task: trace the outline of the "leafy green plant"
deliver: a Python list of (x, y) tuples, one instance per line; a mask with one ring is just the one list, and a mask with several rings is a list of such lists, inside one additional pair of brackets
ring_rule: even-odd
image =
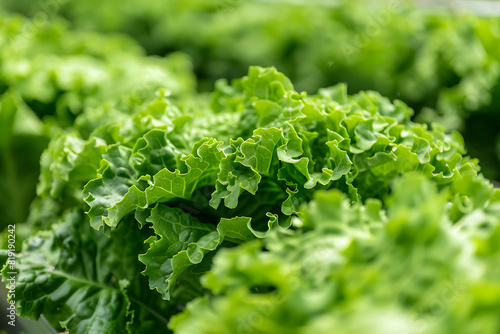
[[(492, 241), (477, 244), (476, 236), (488, 241), (496, 235), (499, 194), (480, 173), (477, 161), (466, 156), (462, 137), (457, 132), (447, 133), (437, 123), (430, 127), (410, 121), (413, 111), (401, 101), (391, 101), (374, 92), (361, 92), (350, 97), (344, 84), (322, 89), (313, 95), (296, 92), (290, 80), (274, 68), (250, 67), (248, 75), (231, 83), (219, 81), (209, 100), (203, 95), (193, 96), (190, 103), (177, 103), (161, 90), (150, 104), (127, 104), (125, 99), (110, 108), (85, 109), (77, 118), (73, 129), (55, 135), (42, 157), (38, 194), (28, 219), (42, 230), (24, 242), (17, 269), (19, 289), (24, 292), (15, 299), (20, 315), (37, 319), (42, 313), (56, 328), (74, 333), (105, 332), (164, 332), (171, 317), (188, 308), (169, 324), (178, 333), (234, 331), (234, 322), (260, 309), (258, 304), (285, 294), (261, 325), (246, 327), (249, 332), (281, 332), (298, 327), (302, 330), (353, 326), (362, 314), (362, 308), (380, 304), (405, 316), (420, 305), (427, 282), (413, 282), (399, 289), (403, 297), (399, 304), (389, 306), (391, 279), (402, 272), (401, 283), (414, 276), (421, 262), (399, 265), (408, 259), (425, 260), (428, 253), (429, 265), (421, 280), (443, 280), (495, 259), (497, 251)], [(339, 239), (339, 246), (323, 268), (300, 274), (300, 263), (308, 263), (307, 256), (314, 256), (317, 237)], [(464, 224), (479, 225), (484, 221), (489, 222), (483, 233), (472, 231), (463, 255), (482, 257), (461, 263), (462, 252), (455, 251), (461, 239), (450, 239), (454, 229)], [(349, 321), (336, 313), (330, 322), (315, 321), (327, 316), (336, 302), (345, 303)], [(271, 325), (295, 308), (296, 322), (282, 328)], [(409, 178), (408, 187), (399, 185), (392, 195), (392, 184), (404, 175), (419, 173), (420, 179)], [(362, 292), (370, 290), (379, 275), (381, 287), (364, 296)], [(215, 317), (220, 328), (205, 325)], [(367, 282), (348, 279), (367, 275)], [(298, 286), (290, 281), (295, 277), (304, 281)], [(5, 280), (9, 269), (6, 265), (2, 272)], [(219, 317), (216, 312), (235, 311)], [(302, 300), (316, 296), (319, 302)], [(219, 306), (211, 310), (209, 299)], [(272, 252), (262, 252), (263, 243)], [(440, 262), (451, 260), (440, 270)], [(232, 308), (239, 297), (242, 303)], [(299, 311), (306, 304), (310, 309)]]
[(500, 118), (498, 108), (500, 97), (498, 86), (500, 75), (498, 39), (500, 32), (500, 20), (491, 12), (492, 17), (478, 17), (450, 5), (449, 9), (429, 9), (417, 1), (304, 1), (253, 1), (217, 0), (208, 2), (197, 0), (168, 1), (149, 0), (137, 5), (135, 1), (107, 1), (105, 6), (99, 1), (58, 3), (54, 6), (34, 6), (27, 0), (5, 0), (4, 7), (31, 15), (48, 12), (52, 16), (65, 18), (79, 29), (104, 32), (120, 32), (128, 34), (137, 40), (152, 54), (163, 55), (173, 50), (186, 52), (193, 58), (195, 70), (203, 87), (208, 91), (217, 78), (236, 78), (244, 75), (250, 65), (275, 66), (293, 80), (298, 91), (304, 90), (313, 94), (320, 88), (343, 82), (347, 82), (351, 94), (363, 90), (375, 90), (392, 99), (402, 99), (416, 111), (418, 122), (439, 122), (447, 129), (458, 129), (462, 131), (471, 155), (481, 159), (486, 177), (499, 180), (498, 168), (500, 160), (490, 140), (498, 140)]
[[(0, 18), (0, 121), (0, 210), (5, 213), (0, 218), (0, 232), (9, 224), (24, 221), (31, 201), (35, 195), (35, 187), (40, 169), (39, 164), (40, 155), (51, 137), (62, 129), (73, 126), (74, 119), (86, 108), (98, 107), (111, 108), (124, 93), (128, 96), (127, 104), (140, 105), (155, 90), (161, 87), (168, 89), (174, 99), (194, 92), (195, 86), (194, 78), (190, 71), (190, 63), (184, 55), (174, 54), (166, 58), (146, 57), (141, 47), (132, 40), (123, 36), (103, 36), (99, 34), (70, 31), (62, 22), (53, 22), (40, 25), (39, 21), (26, 19), (20, 16), (1, 13)], [(110, 104), (102, 106), (105, 101)]]
[(294, 224), (297, 228), (284, 231), (275, 230), (265, 239), (252, 241), (235, 248), (221, 250), (214, 259), (212, 269), (202, 279), (203, 286), (211, 292), (189, 304), (183, 312), (172, 319), (169, 326), (177, 333), (315, 333), (335, 330), (345, 333), (421, 332), (426, 333), (495, 333), (500, 327), (500, 323), (493, 309), (500, 305), (499, 291), (500, 283), (498, 265), (500, 258), (497, 244), (500, 230), (500, 202), (493, 203), (484, 210), (474, 211), (453, 224), (445, 205), (450, 199), (446, 192), (439, 192), (434, 184), (420, 175), (406, 175), (395, 183), (394, 191), (385, 203), (372, 199), (352, 205), (347, 197), (337, 190), (316, 192), (312, 201), (302, 208), (300, 217)]

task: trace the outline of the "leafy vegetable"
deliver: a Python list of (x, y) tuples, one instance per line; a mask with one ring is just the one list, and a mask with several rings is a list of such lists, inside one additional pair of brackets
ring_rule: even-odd
[[(108, 333), (125, 332), (131, 325), (133, 319), (144, 317), (143, 329), (155, 327), (166, 320), (157, 313), (167, 311), (159, 302), (155, 295), (148, 294), (147, 286), (138, 275), (137, 252), (144, 248), (138, 235), (139, 231), (131, 224), (117, 230), (112, 240), (97, 232), (88, 229), (88, 225), (81, 221), (84, 216), (81, 212), (71, 210), (64, 213), (60, 221), (54, 222), (49, 230), (42, 231), (23, 243), (22, 255), (16, 269), (19, 273), (16, 277), (16, 289), (21, 292), (17, 298), (23, 300), (19, 315), (39, 319), (41, 312), (57, 329), (59, 321), (61, 327), (73, 333), (89, 333), (97, 331)], [(3, 270), (2, 275), (7, 278), (12, 269), (6, 265)], [(122, 241), (128, 244), (128, 251), (122, 250)], [(163, 323), (163, 332), (167, 329)]]
[[(140, 47), (133, 41), (122, 36), (103, 36), (99, 34), (72, 31), (59, 21), (42, 24), (35, 20), (29, 20), (19, 16), (2, 13), (0, 17), (0, 91), (1, 95), (0, 124), (0, 203), (2, 211), (7, 213), (0, 217), (0, 233), (8, 224), (23, 222), (26, 218), (29, 205), (35, 194), (35, 188), (40, 170), (39, 161), (41, 153), (52, 137), (60, 132), (62, 128), (71, 127), (76, 116), (87, 108), (108, 108), (118, 103), (131, 111), (150, 97), (149, 93), (161, 87), (168, 89), (174, 99), (178, 99), (185, 94), (193, 92), (195, 85), (188, 60), (183, 55), (173, 54), (166, 58), (146, 57)], [(96, 119), (89, 112), (87, 117), (80, 120), (78, 130), (83, 136), (88, 136), (95, 126)], [(51, 144), (74, 148), (83, 142), (75, 139), (71, 144), (59, 141)], [(63, 180), (68, 181), (70, 175), (64, 175)], [(57, 185), (51, 191), (59, 191)]]
[[(183, 50), (193, 58), (195, 69), (203, 87), (208, 90), (219, 77), (234, 78), (244, 75), (250, 65), (275, 66), (292, 78), (298, 91), (305, 90), (312, 94), (320, 88), (347, 81), (351, 94), (363, 90), (375, 90), (392, 99), (399, 98), (415, 109), (419, 122), (439, 122), (447, 129), (460, 129), (464, 134), (470, 154), (481, 159), (486, 177), (499, 180), (498, 166), (500, 161), (490, 140), (498, 140), (500, 117), (498, 112), (500, 67), (498, 41), (500, 22), (495, 10), (487, 10), (478, 17), (460, 7), (474, 7), (476, 2), (441, 6), (438, 11), (415, 1), (356, 1), (340, 0), (331, 2), (319, 1), (207, 1), (193, 0), (172, 1), (146, 0), (139, 6), (132, 0), (108, 1), (104, 6), (101, 1), (93, 0), (84, 3), (71, 1), (61, 2), (48, 10), (53, 16), (65, 18), (76, 28), (103, 32), (124, 32), (137, 40), (152, 54), (162, 55), (172, 50)], [(45, 6), (34, 6), (27, 0), (5, 0), (2, 4), (4, 8), (19, 11), (31, 16), (46, 10)]]
[[(379, 330), (387, 330), (393, 313), (401, 319), (397, 329), (407, 329), (412, 311), (428, 314), (425, 304), (438, 294), (440, 283), (455, 277), (478, 283), (487, 270), (474, 277), (472, 268), (482, 268), (496, 257), (494, 243), (478, 244), (479, 236), (485, 240), (496, 234), (499, 194), (479, 172), (477, 161), (466, 156), (462, 137), (435, 124), (431, 128), (410, 121), (413, 111), (400, 101), (391, 101), (372, 91), (349, 96), (343, 84), (320, 90), (315, 96), (296, 92), (290, 80), (274, 68), (250, 67), (248, 75), (229, 84), (220, 80), (209, 101), (204, 95), (194, 96), (190, 103), (177, 102), (160, 90), (154, 100), (147, 103), (128, 105), (121, 100), (99, 117), (92, 117), (101, 107), (85, 109), (76, 119), (74, 127), (85, 126), (90, 135), (75, 130), (58, 132), (43, 155), (38, 195), (28, 220), (45, 229), (25, 241), (17, 270), (22, 295), (14, 299), (21, 315), (37, 319), (42, 313), (55, 327), (76, 333), (101, 332), (164, 332), (169, 319), (171, 329), (178, 333), (207, 332), (313, 332), (340, 327), (360, 332), (359, 321), (381, 316)], [(481, 221), (488, 221), (487, 232), (475, 232)], [(244, 319), (262, 313), (258, 321)], [(294, 321), (282, 321), (292, 313)]]
[(488, 207), (465, 216), (454, 225), (444, 204), (450, 199), (447, 193), (438, 191), (436, 186), (420, 175), (408, 175), (395, 184), (394, 191), (386, 202), (386, 210), (381, 210), (382, 202), (374, 199), (367, 200), (365, 204), (350, 205), (350, 201), (337, 190), (316, 192), (313, 200), (303, 209), (298, 230), (275, 231), (263, 241), (253, 241), (237, 248), (220, 251), (214, 259), (212, 270), (203, 277), (203, 285), (212, 292), (190, 303), (184, 312), (172, 319), (169, 326), (177, 333), (307, 333), (336, 330), (345, 333), (423, 332), (428, 333), (469, 333), (475, 330), (486, 333), (494, 333), (500, 326), (496, 313), (482, 310), (498, 307), (500, 300), (497, 293), (500, 282), (497, 267), (499, 258), (499, 246), (484, 248), (484, 244), (493, 245), (500, 232), (500, 207), (498, 201)]

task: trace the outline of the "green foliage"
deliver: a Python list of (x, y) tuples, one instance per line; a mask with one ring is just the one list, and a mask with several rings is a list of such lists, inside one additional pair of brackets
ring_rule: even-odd
[(500, 125), (498, 83), (500, 79), (500, 19), (419, 6), (411, 1), (246, 1), (158, 0), (56, 1), (1, 0), (0, 8), (26, 15), (0, 12), (0, 246), (1, 280), (10, 287), (15, 272), (16, 286), (9, 296), (19, 316), (47, 322), (58, 332), (81, 333), (361, 333), (496, 334), (500, 332), (500, 191), (487, 179), (499, 179)]
[(420, 175), (407, 175), (396, 183), (383, 211), (380, 200), (369, 200), (364, 204), (350, 205), (348, 198), (337, 190), (317, 192), (311, 202), (303, 208), (301, 218), (297, 223), (300, 229), (283, 231), (274, 230), (264, 241), (253, 241), (237, 248), (220, 251), (214, 259), (212, 270), (203, 277), (202, 284), (212, 292), (190, 303), (184, 312), (172, 319), (169, 326), (177, 333), (314, 333), (335, 330), (345, 333), (421, 332), (426, 333), (470, 333), (476, 330), (485, 333), (495, 333), (500, 327), (500, 323), (495, 313), (481, 310), (497, 308), (500, 304), (498, 292), (500, 282), (498, 272), (499, 246), (484, 248), (484, 244), (492, 245), (500, 230), (500, 202), (492, 203), (487, 209), (473, 212), (453, 223), (444, 204), (450, 199), (447, 193), (438, 191), (436, 185)]
[[(133, 224), (125, 225), (114, 232), (113, 238), (108, 238), (101, 233), (91, 230), (85, 222), (83, 213), (76, 210), (68, 210), (47, 230), (41, 231), (24, 242), (22, 252), (15, 267), (17, 297), (13, 298), (19, 307), (19, 315), (33, 319), (38, 319), (42, 313), (54, 327), (68, 330), (72, 333), (90, 333), (94, 332), (113, 333), (126, 332), (126, 328), (133, 328), (132, 319), (145, 320), (140, 329), (165, 333), (166, 320), (157, 313), (168, 311), (156, 295), (148, 294), (147, 282), (138, 277), (139, 267), (136, 254), (145, 248)], [(4, 279), (10, 277), (11, 267), (6, 264), (2, 273)], [(123, 243), (127, 243), (127, 250), (122, 249)], [(163, 323), (163, 330), (157, 327)]]
[[(0, 232), (9, 224), (23, 222), (26, 218), (29, 205), (35, 194), (35, 187), (40, 170), (39, 161), (41, 152), (45, 149), (50, 139), (65, 128), (71, 127), (77, 115), (87, 108), (110, 109), (118, 103), (124, 112), (132, 110), (150, 96), (153, 91), (161, 87), (168, 90), (174, 98), (179, 98), (185, 94), (193, 93), (195, 84), (188, 60), (183, 55), (173, 54), (166, 58), (146, 57), (140, 46), (130, 39), (122, 36), (104, 36), (96, 33), (71, 31), (60, 21), (41, 24), (38, 20), (29, 20), (19, 16), (0, 13), (0, 24), (0, 107), (0, 207), (4, 213), (0, 218)], [(79, 132), (86, 137), (107, 115), (103, 113), (97, 120), (90, 111), (86, 119), (82, 117), (78, 125)], [(82, 142), (74, 138), (60, 139), (50, 144), (75, 151)], [(58, 177), (62, 177), (61, 181), (73, 180), (74, 175), (69, 175), (60, 161)], [(57, 180), (41, 186), (42, 191), (60, 191)], [(73, 162), (88, 173), (95, 170), (94, 165), (83, 167), (89, 157), (81, 157), (82, 161)], [(73, 153), (67, 152), (53, 159), (72, 159)]]
[[(436, 123), (431, 128), (411, 121), (412, 110), (399, 100), (393, 102), (372, 90), (349, 96), (343, 84), (320, 90), (317, 94), (298, 93), (285, 75), (272, 68), (250, 67), (248, 75), (229, 84), (221, 80), (209, 99), (204, 95), (193, 96), (189, 104), (159, 91), (155, 100), (137, 104), (121, 99), (111, 107), (86, 108), (76, 119), (74, 130), (57, 132), (42, 156), (38, 195), (27, 221), (43, 230), (24, 241), (17, 268), (20, 294), (14, 299), (21, 315), (36, 319), (43, 314), (53, 326), (74, 333), (165, 332), (168, 320), (173, 331), (180, 333), (213, 333), (245, 331), (251, 333), (308, 333), (340, 327), (355, 331), (368, 330), (356, 325), (381, 316), (377, 329), (388, 331), (390, 315), (399, 316), (398, 329), (409, 328), (411, 313), (428, 314), (427, 303), (438, 294), (441, 284), (459, 277), (472, 286), (488, 275), (486, 264), (496, 259), (497, 247), (493, 240), (498, 220), (500, 195), (480, 173), (477, 161), (466, 156), (462, 138), (457, 132), (448, 133)], [(486, 231), (477, 227), (487, 221)]]
[(43, 125), (30, 108), (26, 106), (18, 94), (11, 92), (5, 92), (0, 98), (0, 195), (0, 209), (3, 214), (0, 217), (0, 231), (4, 230), (8, 225), (14, 222), (20, 222), (26, 219), (26, 212), (33, 197), (34, 187), (37, 181), (40, 169), (36, 162), (49, 141)]
[[(0, 6), (34, 17), (30, 19), (11, 13), (0, 13), (0, 255), (2, 280), (8, 287), (15, 272), (16, 286), (8, 298), (22, 318), (46, 319), (57, 332), (92, 333), (350, 333), (496, 334), (500, 332), (500, 193), (487, 178), (498, 179), (498, 85), (500, 74), (499, 19), (447, 12), (431, 13), (407, 1), (278, 2), (274, 1), (104, 1), (2, 1)], [(191, 66), (198, 77), (199, 92)]]
[(140, 42), (150, 54), (162, 55), (173, 50), (180, 50), (189, 54), (193, 59), (196, 73), (207, 91), (218, 78), (236, 78), (244, 75), (250, 65), (275, 66), (291, 78), (299, 91), (316, 92), (319, 88), (347, 82), (351, 94), (363, 90), (375, 90), (392, 99), (401, 99), (415, 109), (419, 122), (439, 122), (447, 129), (460, 129), (463, 133), (472, 156), (481, 158), (486, 177), (499, 180), (499, 158), (491, 142), (498, 139), (500, 119), (499, 109), (500, 55), (498, 44), (500, 22), (493, 9), (483, 17), (472, 16), (465, 10), (441, 7), (437, 10), (423, 6), (417, 1), (370, 0), (356, 1), (343, 0), (331, 1), (253, 1), (217, 0), (209, 2), (197, 0), (176, 0), (172, 1), (146, 0), (139, 6), (132, 0), (108, 1), (104, 6), (100, 1), (92, 0), (84, 3), (72, 1), (42, 2), (37, 7), (27, 0), (5, 0), (2, 6), (31, 15), (45, 13), (52, 17), (64, 18), (76, 28), (91, 31), (126, 33)]

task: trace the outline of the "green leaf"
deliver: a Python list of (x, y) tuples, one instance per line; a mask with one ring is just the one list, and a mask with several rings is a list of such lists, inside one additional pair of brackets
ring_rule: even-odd
[(231, 209), (235, 208), (238, 204), (238, 198), (241, 194), (245, 190), (253, 195), (257, 192), (259, 184), (263, 176), (272, 175), (272, 169), (276, 169), (276, 152), (277, 146), (282, 137), (282, 131), (275, 128), (259, 129), (254, 131), (253, 137), (244, 141), (240, 138), (236, 141), (231, 141), (231, 152), (222, 160), (216, 186), (216, 191), (212, 194), (212, 198), (209, 205), (216, 209), (220, 205), (220, 201), (224, 198), (224, 205)]
[[(126, 294), (126, 284), (120, 287), (114, 274), (126, 260), (117, 258), (118, 254), (110, 254), (105, 250), (110, 250), (111, 240), (95, 231), (88, 230), (80, 220), (81, 212), (74, 212), (65, 214), (64, 221), (54, 224), (50, 230), (40, 232), (23, 243), (23, 252), (18, 256), (16, 283), (16, 288), (19, 292), (14, 299), (20, 316), (36, 319), (43, 313), (56, 328), (59, 321), (62, 327), (74, 333), (87, 333), (97, 331), (104, 333), (126, 332), (126, 326), (131, 320), (130, 301)], [(13, 269), (7, 264), (3, 268), (2, 275), (5, 283)], [(100, 263), (96, 268), (95, 263)]]
[(133, 150), (134, 154), (132, 165), (139, 175), (144, 175), (148, 174), (153, 175), (165, 168), (172, 170), (176, 168), (176, 158), (180, 153), (176, 147), (167, 139), (167, 131), (158, 129), (150, 131), (136, 141)]
[[(160, 204), (153, 209), (147, 221), (151, 223), (157, 237), (149, 243), (149, 248), (147, 252), (139, 256), (140, 261), (146, 265), (146, 269), (141, 273), (149, 277), (150, 288), (158, 291), (164, 300), (170, 300), (178, 294), (179, 286), (183, 285), (188, 278), (196, 281), (204, 270), (196, 269), (205, 267), (204, 263), (211, 260), (206, 258), (207, 253), (214, 251), (224, 242), (237, 243), (244, 243), (257, 237), (264, 238), (277, 223), (277, 217), (269, 214), (270, 218), (267, 231), (255, 231), (251, 225), (251, 218), (245, 217), (222, 218), (216, 227), (211, 224), (203, 222), (177, 208)], [(187, 270), (191, 270), (187, 277), (183, 275)]]
[[(486, 213), (471, 215), (455, 228), (448, 219), (446, 205), (449, 194), (438, 191), (438, 187), (423, 175), (410, 174), (398, 180), (388, 201), (369, 199), (366, 204), (352, 203), (340, 191), (318, 191), (310, 202), (302, 207), (300, 220), (296, 224), (297, 229), (284, 231), (275, 230), (262, 241), (252, 241), (233, 248), (220, 250), (214, 258), (212, 269), (201, 280), (210, 292), (188, 304), (182, 313), (173, 317), (168, 327), (179, 333), (211, 333), (213, 329), (220, 332), (281, 333), (306, 333), (335, 328), (358, 333), (369, 331), (369, 326), (381, 332), (394, 326), (403, 331), (410, 331), (415, 328), (414, 316), (430, 317), (435, 300), (441, 298), (442, 317), (431, 318), (438, 322), (443, 321), (443, 326), (449, 325), (448, 316), (475, 319), (475, 315), (464, 313), (462, 297), (478, 311), (487, 305), (496, 307), (500, 301), (496, 296), (498, 279), (492, 266), (482, 266), (493, 263), (484, 258), (499, 253), (498, 240), (498, 207), (490, 208)], [(480, 255), (475, 256), (470, 252), (475, 243)], [(443, 299), (443, 291), (457, 297)], [(487, 318), (495, 324), (496, 318), (487, 312)], [(388, 207), (387, 212), (381, 208), (384, 203)], [(481, 292), (468, 291), (480, 287)], [(476, 272), (470, 274), (470, 268), (476, 268)], [(474, 241), (467, 235), (474, 235)]]
[(105, 224), (116, 228), (118, 221), (113, 219), (110, 223), (110, 209), (114, 207), (116, 212), (117, 208), (122, 212), (127, 213), (126, 209), (130, 211), (136, 207), (129, 205), (125, 210), (122, 204), (128, 204), (128, 200), (132, 197), (132, 192), (128, 189), (132, 187), (136, 190), (135, 181), (137, 178), (137, 173), (133, 168), (131, 164), (132, 150), (126, 147), (118, 145), (111, 145), (103, 156), (101, 166), (98, 171), (99, 177), (88, 182), (84, 189), (84, 197), (86, 202), (90, 207), (88, 214), (92, 228), (99, 229)]
[[(173, 208), (163, 205), (157, 205), (151, 212), (151, 216), (146, 220), (152, 223), (152, 227), (159, 238), (152, 242), (148, 250), (145, 254), (139, 256), (140, 261), (146, 265), (146, 269), (142, 272), (149, 277), (150, 285), (150, 289), (155, 289), (162, 294), (163, 299), (169, 300), (176, 285), (176, 281), (179, 277), (188, 267), (201, 262), (205, 253), (209, 251), (214, 250), (218, 243), (218, 236), (214, 225), (202, 223), (197, 219), (177, 208)], [(195, 249), (190, 245), (196, 245)]]
[[(219, 163), (223, 156), (223, 152), (219, 148), (221, 142), (211, 139), (204, 139), (194, 145), (192, 154), (180, 158), (177, 164), (178, 169), (171, 171), (167, 168), (163, 168), (153, 176), (153, 181), (148, 174), (141, 176), (134, 166), (140, 166), (134, 160), (131, 149), (118, 145), (111, 146), (106, 153), (100, 169), (100, 177), (89, 182), (84, 188), (85, 200), (90, 206), (88, 214), (91, 219), (91, 225), (98, 230), (104, 224), (115, 228), (124, 216), (138, 208), (146, 208), (150, 205), (159, 202), (167, 202), (174, 199), (190, 199), (192, 194), (196, 189), (212, 184), (219, 169)], [(155, 156), (154, 150), (149, 154)], [(167, 154), (172, 158), (171, 151)], [(158, 131), (151, 134), (158, 134)]]
[(204, 186), (213, 184), (219, 169), (219, 164), (224, 155), (220, 148), (221, 142), (214, 139), (205, 138), (194, 145), (191, 154), (180, 158), (181, 163), (179, 164), (177, 169), (173, 172), (167, 169), (163, 169), (154, 176), (150, 186), (145, 190), (146, 206), (158, 202), (166, 202), (175, 198), (186, 199), (190, 199), (195, 189), (200, 188)]

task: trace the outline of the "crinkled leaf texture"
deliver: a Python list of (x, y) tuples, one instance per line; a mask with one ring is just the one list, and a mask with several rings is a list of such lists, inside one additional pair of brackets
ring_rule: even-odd
[[(89, 139), (89, 143), (99, 143), (94, 137), (104, 140), (107, 145), (95, 177), (84, 187), (84, 194), (92, 227), (111, 233), (125, 217), (134, 217), (142, 226), (150, 225), (155, 235), (146, 241), (150, 248), (139, 259), (147, 266), (143, 272), (150, 280), (150, 288), (158, 291), (165, 300), (172, 300), (191, 287), (194, 296), (200, 292), (199, 276), (208, 271), (215, 250), (266, 237), (275, 227), (288, 228), (295, 217), (301, 215), (301, 206), (311, 200), (317, 190), (337, 189), (346, 194), (351, 203), (367, 203), (372, 197), (384, 201), (391, 192), (391, 184), (401, 175), (419, 172), (450, 196), (453, 223), (474, 210), (480, 210), (488, 206), (494, 193), (492, 186), (478, 174), (479, 168), (476, 161), (465, 156), (463, 141), (458, 133), (447, 134), (440, 125), (428, 126), (410, 122), (413, 111), (400, 101), (394, 103), (374, 92), (363, 92), (349, 97), (344, 84), (320, 90), (315, 96), (295, 92), (289, 80), (273, 68), (252, 67), (247, 77), (236, 80), (229, 86), (219, 82), (210, 109), (202, 109), (204, 114), (191, 114), (192, 110), (177, 109), (161, 98), (149, 105), (141, 114), (126, 118), (123, 129), (117, 124), (111, 123), (97, 130)], [(213, 125), (226, 119), (220, 115), (230, 115), (237, 129), (229, 137), (227, 130), (217, 133), (222, 127)], [(86, 147), (100, 151), (100, 146), (92, 144)], [(113, 139), (107, 139), (106, 130), (111, 131)], [(145, 118), (147, 126), (140, 121)]]
[[(190, 199), (195, 189), (208, 185), (213, 184), (219, 169), (218, 167), (223, 154), (219, 147), (221, 142), (211, 139), (204, 139), (193, 146), (192, 154), (182, 157), (178, 160), (173, 172), (166, 166), (151, 177), (148, 173), (141, 176), (132, 164), (132, 150), (121, 146), (114, 146), (105, 154), (99, 177), (89, 182), (84, 189), (86, 201), (92, 209), (88, 212), (93, 227), (97, 229), (105, 225), (112, 227), (116, 227), (121, 219), (127, 214), (138, 208), (146, 208), (150, 205), (159, 202), (164, 202), (176, 199)], [(163, 151), (164, 156), (171, 156), (170, 150), (167, 154)]]
[[(498, 242), (500, 234), (500, 201), (493, 201), (485, 208), (466, 215), (453, 225), (447, 205), (450, 194), (438, 191), (438, 187), (424, 176), (410, 174), (395, 183), (392, 194), (386, 202), (387, 210), (383, 210), (381, 200), (368, 199), (364, 205), (352, 204), (346, 195), (336, 191), (318, 191), (308, 205), (301, 208), (302, 218), (296, 225), (300, 229), (283, 231), (275, 230), (263, 240), (255, 240), (234, 248), (221, 250), (214, 258), (212, 270), (202, 277), (203, 284), (212, 292), (190, 303), (182, 313), (173, 317), (169, 325), (176, 333), (295, 333), (300, 334), (325, 332), (366, 333), (411, 332), (417, 328), (419, 319), (430, 319), (424, 333), (469, 333), (475, 328), (480, 328), (489, 333), (500, 324), (496, 310), (500, 305), (498, 266), (500, 250)], [(440, 313), (435, 313), (435, 301), (439, 301)]]
[(185, 282), (186, 278), (182, 275), (189, 270), (189, 281), (207, 271), (207, 264), (209, 267), (212, 255), (206, 260), (207, 253), (214, 251), (223, 243), (230, 244), (238, 244), (246, 242), (258, 237), (262, 238), (267, 235), (276, 222), (276, 218), (270, 214), (268, 230), (264, 231), (255, 231), (251, 225), (251, 218), (245, 217), (221, 218), (217, 226), (207, 223), (202, 223), (196, 218), (178, 208), (172, 208), (161, 204), (152, 209), (151, 214), (147, 221), (151, 222), (156, 236), (155, 240), (151, 240), (148, 251), (138, 257), (147, 267), (142, 273), (150, 278), (150, 288), (155, 289), (162, 294), (163, 298), (167, 300), (171, 299), (172, 294)]
[[(166, 320), (156, 312), (162, 312), (163, 307), (154, 310), (157, 299), (149, 297), (146, 303), (141, 299), (148, 287), (138, 280), (137, 273), (139, 268), (136, 254), (143, 248), (135, 238), (139, 236), (136, 231), (125, 226), (113, 232), (111, 239), (90, 228), (81, 220), (83, 211), (67, 211), (62, 220), (53, 224), (50, 230), (41, 231), (24, 242), (22, 252), (18, 256), (15, 270), (7, 263), (1, 272), (5, 284), (11, 272), (17, 272), (16, 281), (16, 295), (14, 299), (19, 315), (37, 319), (43, 314), (55, 328), (63, 328), (71, 333), (139, 333), (137, 324), (132, 324), (133, 319), (144, 320), (143, 330), (154, 331), (163, 320), (163, 330), (157, 332), (165, 332)], [(128, 244), (129, 250), (123, 250), (123, 244)], [(155, 321), (151, 328), (151, 316)], [(141, 285), (138, 295), (136, 290)]]
[[(62, 327), (75, 333), (89, 333), (94, 331), (103, 333), (124, 332), (127, 324), (132, 318), (129, 309), (130, 303), (124, 291), (125, 285), (112, 284), (111, 280), (113, 267), (116, 255), (110, 255), (103, 252), (110, 241), (93, 233), (80, 234), (80, 239), (75, 232), (76, 225), (72, 220), (79, 222), (79, 212), (74, 212), (66, 215), (66, 221), (53, 225), (50, 231), (41, 231), (24, 243), (22, 254), (18, 259), (17, 269), (19, 273), (17, 277), (17, 288), (20, 293), (14, 300), (19, 308), (19, 314), (34, 319), (38, 319), (42, 313), (46, 313), (49, 320), (59, 320)], [(10, 268), (7, 264), (3, 269), (2, 275), (6, 280)]]
[[(220, 84), (214, 98), (218, 99), (206, 116), (239, 113), (233, 109), (236, 102), (242, 108), (237, 126), (242, 129), (241, 137), (224, 142), (217, 139), (218, 133), (192, 127), (202, 124), (185, 119), (174, 123), (164, 132), (153, 130), (138, 137), (133, 145), (113, 144), (104, 154), (97, 177), (86, 185), (84, 192), (92, 224), (96, 229), (103, 226), (116, 227), (124, 216), (138, 209), (145, 209), (152, 205), (179, 200), (190, 200), (197, 189), (216, 186), (209, 203), (216, 210), (223, 201), (225, 208), (240, 210), (239, 200), (242, 195), (266, 196), (270, 194), (276, 199), (273, 204), (273, 214), (290, 216), (297, 213), (300, 204), (308, 201), (316, 189), (338, 188), (349, 194), (352, 201), (374, 197), (381, 199), (388, 194), (391, 182), (398, 176), (409, 172), (420, 171), (439, 184), (448, 187), (466, 171), (476, 174), (479, 169), (477, 162), (464, 156), (463, 140), (458, 133), (447, 134), (436, 124), (430, 131), (426, 126), (410, 122), (412, 110), (398, 100), (393, 103), (374, 92), (360, 93), (351, 97), (347, 96), (345, 86), (341, 85), (321, 90), (318, 94), (310, 96), (296, 93), (288, 79), (274, 69), (252, 67), (247, 77), (237, 80), (228, 88)], [(189, 139), (182, 149), (175, 149), (180, 138), (175, 134), (179, 125), (186, 138), (194, 139), (200, 133), (212, 134), (214, 138), (204, 138), (189, 145)], [(164, 109), (158, 101), (149, 107)], [(186, 147), (190, 147), (191, 154), (181, 154)]]

